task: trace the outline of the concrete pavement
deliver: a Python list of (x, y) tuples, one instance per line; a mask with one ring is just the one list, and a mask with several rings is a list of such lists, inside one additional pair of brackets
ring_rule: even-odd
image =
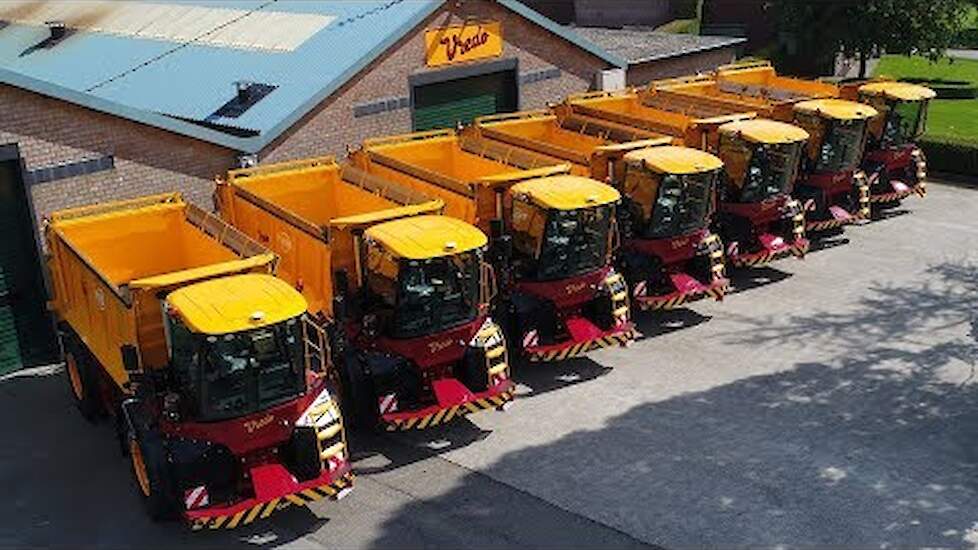
[(566, 364), (525, 366), (517, 374), (521, 398), (505, 413), (489, 412), (429, 432), (356, 440), (358, 488), (344, 501), (284, 512), (265, 523), (231, 533), (189, 534), (172, 525), (152, 525), (143, 515), (109, 428), (88, 426), (72, 409), (61, 374), (30, 373), (0, 381), (0, 422), (7, 440), (0, 448), (0, 485), (8, 490), (0, 504), (0, 545), (224, 545), (237, 542), (265, 546), (314, 547), (687, 546), (918, 546), (973, 547), (978, 544), (978, 408), (974, 384), (975, 343), (967, 335), (978, 306), (978, 190), (935, 184), (926, 200), (911, 198), (881, 222), (851, 228), (803, 261), (785, 259), (771, 268), (736, 275), (739, 290), (721, 303), (702, 303), (658, 317), (642, 316), (641, 329), (649, 336), (628, 348), (606, 350)]

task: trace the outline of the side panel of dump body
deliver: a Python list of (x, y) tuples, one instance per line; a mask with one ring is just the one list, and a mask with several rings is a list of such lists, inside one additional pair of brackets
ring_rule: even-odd
[(718, 67), (714, 74), (715, 78), (721, 86), (732, 85), (729, 89), (737, 93), (748, 95), (762, 95), (775, 99), (806, 99), (826, 97), (839, 97), (840, 91), (838, 86), (820, 81), (794, 78), (779, 76), (773, 66), (766, 61), (757, 63), (735, 64)]
[(311, 312), (332, 315), (333, 287), (333, 272), (341, 268), (351, 275), (355, 273), (353, 243), (348, 239), (333, 243), (330, 227), (334, 220), (401, 208), (406, 203), (423, 205), (421, 209), (409, 207), (406, 212), (392, 211), (390, 219), (403, 215), (440, 211), (442, 204), (428, 202), (425, 197), (403, 193), (394, 195), (377, 187), (360, 171), (344, 170), (329, 157), (233, 171), (218, 190), (221, 214), (244, 232), (279, 255), (278, 275), (295, 286), (308, 300)]
[(137, 346), (143, 368), (163, 368), (167, 359), (158, 292), (171, 290), (198, 280), (235, 273), (272, 270), (275, 257), (217, 218), (184, 201), (177, 195), (162, 195), (146, 198), (68, 210), (52, 214), (47, 230), (55, 298), (53, 304), (59, 318), (68, 323), (119, 386), (127, 380), (119, 348), (127, 344)]
[[(483, 141), (461, 139), (450, 131), (435, 131), (366, 141), (363, 148), (352, 153), (349, 160), (355, 167), (382, 178), (399, 183), (445, 202), (445, 214), (471, 223), (486, 232), (490, 231), (489, 222), (498, 217), (505, 198), (505, 190), (511, 185), (523, 179), (568, 172), (568, 165), (554, 165), (551, 159), (544, 156), (521, 152), (511, 147), (495, 147)], [(495, 158), (520, 158), (524, 171)]]

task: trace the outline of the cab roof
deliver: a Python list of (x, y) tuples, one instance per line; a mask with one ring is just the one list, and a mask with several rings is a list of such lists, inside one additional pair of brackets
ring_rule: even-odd
[(753, 119), (732, 122), (721, 125), (718, 129), (721, 135), (737, 135), (750, 142), (766, 144), (777, 144), (792, 143), (807, 140), (809, 136), (808, 132), (795, 125), (768, 119)]
[(794, 105), (795, 110), (802, 113), (811, 114), (839, 120), (863, 120), (875, 117), (879, 113), (873, 108), (864, 104), (846, 100), (833, 98), (802, 101)]
[(397, 257), (417, 260), (448, 256), (483, 247), (489, 242), (486, 235), (479, 229), (463, 221), (451, 217), (436, 215), (424, 215), (404, 218), (383, 223), (370, 227), (365, 233), (366, 237), (379, 243)]
[(858, 91), (862, 94), (873, 96), (882, 96), (888, 99), (900, 101), (919, 101), (933, 99), (937, 94), (931, 89), (926, 87), (904, 82), (892, 81), (879, 81), (873, 82), (860, 86)]
[(617, 202), (621, 197), (620, 193), (612, 187), (591, 178), (571, 175), (560, 175), (547, 177), (529, 179), (513, 185), (510, 192), (527, 196), (532, 202), (544, 208), (560, 210), (572, 210), (597, 206)]
[(243, 274), (213, 279), (183, 287), (169, 294), (167, 300), (189, 329), (196, 333), (214, 335), (234, 333), (269, 326), (300, 315), (307, 310), (307, 302), (299, 292), (282, 280), (268, 274)]
[(680, 175), (701, 173), (716, 170), (723, 167), (723, 162), (717, 157), (709, 153), (687, 147), (677, 146), (659, 146), (631, 152), (625, 155), (625, 161), (631, 163), (642, 163), (651, 170), (664, 174), (676, 174)]

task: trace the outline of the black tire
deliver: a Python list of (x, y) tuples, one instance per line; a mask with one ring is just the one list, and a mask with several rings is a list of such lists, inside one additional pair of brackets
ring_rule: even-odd
[(373, 432), (378, 429), (380, 420), (376, 394), (368, 375), (365, 373), (361, 362), (351, 350), (344, 354), (341, 371), (342, 387), (341, 403), (346, 424), (355, 430), (363, 432)]
[(485, 351), (482, 349), (470, 348), (466, 350), (461, 363), (459, 377), (465, 386), (471, 391), (475, 393), (483, 392), (488, 389), (488, 373), (486, 365)]
[(67, 381), (69, 392), (77, 408), (83, 417), (90, 422), (96, 422), (104, 413), (97, 381), (96, 366), (83, 346), (70, 336), (64, 338), (65, 377)]
[(178, 509), (176, 504), (175, 489), (162, 439), (157, 433), (151, 430), (134, 433), (130, 431), (128, 436), (130, 461), (136, 491), (143, 501), (148, 515), (156, 522), (175, 518)]

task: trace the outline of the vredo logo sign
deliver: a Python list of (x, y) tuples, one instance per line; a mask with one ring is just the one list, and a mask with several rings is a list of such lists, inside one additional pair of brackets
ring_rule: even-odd
[(499, 56), (502, 54), (502, 45), (501, 24), (497, 22), (471, 22), (463, 25), (438, 28), (427, 31), (425, 35), (426, 55), (426, 66), (434, 67)]

